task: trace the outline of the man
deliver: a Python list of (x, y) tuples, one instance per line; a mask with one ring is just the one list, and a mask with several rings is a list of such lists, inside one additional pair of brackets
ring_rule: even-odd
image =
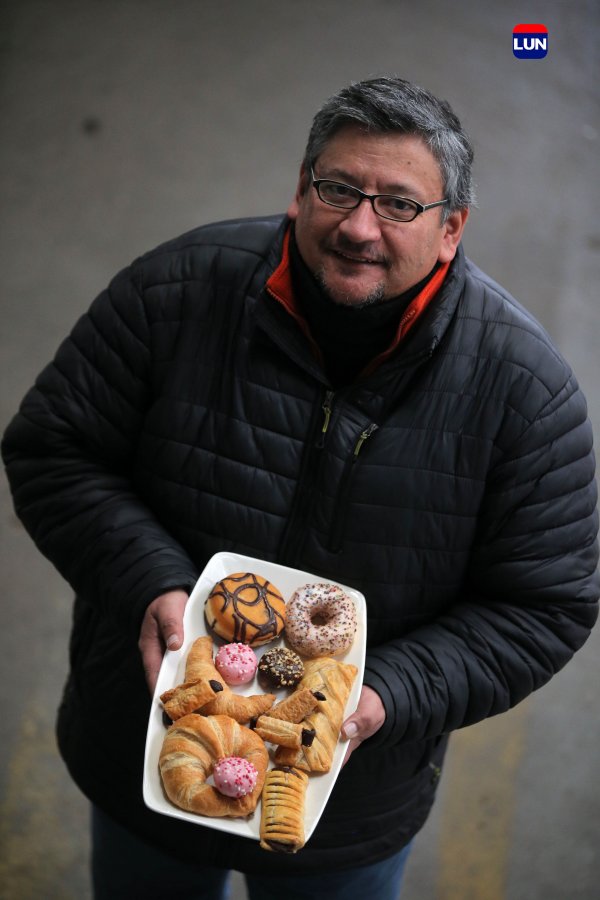
[[(584, 642), (597, 616), (597, 521), (592, 438), (585, 403), (573, 374), (543, 330), (519, 304), (464, 257), (460, 242), (473, 199), (470, 143), (452, 109), (426, 91), (399, 78), (379, 78), (352, 85), (328, 101), (313, 122), (295, 196), (286, 215), (202, 227), (147, 254), (114, 278), (42, 374), (6, 433), (3, 448), (17, 510), (40, 547), (76, 590), (70, 675), (57, 722), (61, 752), (76, 782), (94, 804), (94, 875), (97, 897), (153, 896), (220, 897), (228, 868), (246, 872), (252, 897), (396, 897), (410, 840), (428, 818), (449, 732), (506, 710), (550, 679)], [(294, 857), (264, 852), (255, 843), (151, 813), (141, 802), (141, 777), (149, 701), (165, 648), (182, 647), (185, 601), (206, 561), (219, 550), (230, 550), (304, 569), (358, 588), (367, 597), (367, 660), (360, 704), (346, 719), (347, 760), (312, 840)]]

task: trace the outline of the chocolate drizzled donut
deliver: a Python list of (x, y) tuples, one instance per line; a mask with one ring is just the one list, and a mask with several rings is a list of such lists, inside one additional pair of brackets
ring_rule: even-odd
[(277, 637), (284, 628), (285, 622), (286, 606), (280, 591), (266, 579), (253, 573), (235, 573), (219, 581), (208, 596), (205, 606), (205, 614), (208, 626), (220, 637), (229, 642), (239, 642), (257, 646), (267, 643)]

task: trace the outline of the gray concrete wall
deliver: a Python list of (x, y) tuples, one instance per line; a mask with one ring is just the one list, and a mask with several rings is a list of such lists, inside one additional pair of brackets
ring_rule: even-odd
[[(69, 328), (118, 268), (159, 242), (207, 220), (283, 210), (291, 196), (310, 120), (319, 103), (348, 81), (394, 71), (427, 86), (452, 102), (474, 139), (479, 202), (465, 237), (467, 253), (539, 317), (572, 363), (586, 391), (597, 433), (600, 427), (598, 300), (600, 233), (598, 222), (599, 79), (598, 60), (600, 16), (593, 0), (490, 4), (482, 2), (311, 0), (296, 3), (283, 0), (5, 0), (0, 5), (0, 152), (1, 240), (0, 425), (3, 429), (23, 394)], [(598, 775), (600, 658), (597, 631), (570, 666), (541, 691), (510, 714), (456, 734), (435, 812), (418, 840), (407, 874), (406, 900), (590, 900), (598, 896), (600, 800)], [(12, 513), (5, 481), (1, 483), (2, 584), (0, 766), (0, 897), (84, 900), (87, 896), (87, 806), (70, 782), (54, 749), (53, 719), (65, 672), (71, 591), (37, 553)], [(547, 25), (550, 51), (544, 61), (518, 61), (512, 54), (512, 27), (523, 20)]]

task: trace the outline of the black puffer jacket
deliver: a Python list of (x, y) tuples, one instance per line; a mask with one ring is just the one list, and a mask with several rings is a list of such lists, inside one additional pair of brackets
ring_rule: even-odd
[[(185, 857), (244, 870), (302, 871), (376, 861), (395, 851), (423, 824), (433, 798), (436, 766), (442, 759), (447, 732), (509, 708), (549, 679), (584, 642), (597, 615), (597, 525), (592, 440), (584, 399), (569, 368), (536, 322), (509, 296), (458, 253), (439, 295), (391, 358), (368, 376), (334, 394), (297, 323), (263, 287), (280, 259), (285, 219), (271, 218), (210, 225), (162, 246), (119, 274), (83, 317), (28, 396), (6, 434), (3, 448), (18, 512), (40, 548), (76, 590), (70, 675), (59, 717), (59, 746), (76, 781), (95, 802), (137, 832)], [(211, 554), (226, 549), (287, 564), (353, 585), (368, 598), (368, 652), (365, 681), (381, 695), (388, 713), (383, 729), (351, 756), (311, 842), (293, 859), (265, 853), (254, 843), (150, 813), (140, 800), (143, 751), (149, 703), (136, 647), (141, 618), (150, 600), (169, 588), (191, 587)]]

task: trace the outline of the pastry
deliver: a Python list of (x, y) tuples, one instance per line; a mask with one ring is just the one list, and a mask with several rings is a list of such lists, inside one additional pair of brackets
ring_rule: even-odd
[[(262, 789), (269, 759), (267, 750), (261, 738), (252, 731), (226, 716), (206, 716), (191, 714), (177, 720), (166, 732), (159, 758), (159, 768), (163, 786), (168, 799), (176, 806), (189, 812), (212, 817), (246, 817), (255, 810)], [(252, 792), (238, 798), (224, 796), (212, 785), (207, 783), (216, 763), (223, 758), (232, 756), (242, 757), (253, 765), (257, 773), (256, 783)]]
[(210, 593), (205, 603), (205, 617), (209, 628), (217, 635), (228, 642), (237, 642), (246, 643), (252, 646), (260, 646), (276, 638), (284, 628), (286, 615), (286, 605), (280, 591), (266, 579), (253, 573), (237, 573), (228, 576), (217, 583)]
[(308, 778), (304, 772), (290, 767), (277, 767), (267, 773), (263, 790), (260, 829), (260, 846), (267, 850), (294, 853), (303, 847), (305, 842), (304, 824), (305, 800)]
[(317, 707), (303, 721), (303, 727), (315, 730), (315, 737), (311, 745), (293, 749), (278, 747), (275, 754), (275, 763), (279, 765), (290, 765), (308, 772), (327, 772), (331, 768), (333, 757), (338, 741), (345, 708), (357, 670), (356, 666), (340, 662), (332, 658), (317, 658), (305, 662), (305, 674), (298, 688), (317, 691), (325, 696), (326, 700), (318, 703)]
[(298, 689), (290, 695), (273, 706), (268, 712), (269, 717), (282, 719), (294, 723), (299, 723), (314, 710), (320, 701), (326, 701), (325, 695), (317, 691), (313, 692), (307, 689)]
[[(240, 723), (245, 723), (267, 711), (273, 704), (275, 700), (275, 694), (261, 694), (249, 696), (244, 696), (233, 692), (225, 683), (222, 691), (218, 693), (205, 705), (201, 709), (202, 715), (226, 715), (230, 716)], [(187, 656), (185, 677), (187, 682), (203, 679), (210, 681), (219, 679), (219, 675), (213, 663), (213, 646), (211, 636), (203, 636), (195, 640)]]
[(183, 683), (161, 694), (160, 699), (163, 704), (166, 713), (172, 721), (197, 710), (207, 703), (223, 690), (223, 684), (215, 679), (208, 680), (201, 679), (195, 681)]
[(295, 749), (312, 744), (315, 736), (314, 730), (303, 726), (280, 719), (272, 718), (267, 715), (261, 715), (253, 727), (257, 734), (265, 741), (282, 746)]

